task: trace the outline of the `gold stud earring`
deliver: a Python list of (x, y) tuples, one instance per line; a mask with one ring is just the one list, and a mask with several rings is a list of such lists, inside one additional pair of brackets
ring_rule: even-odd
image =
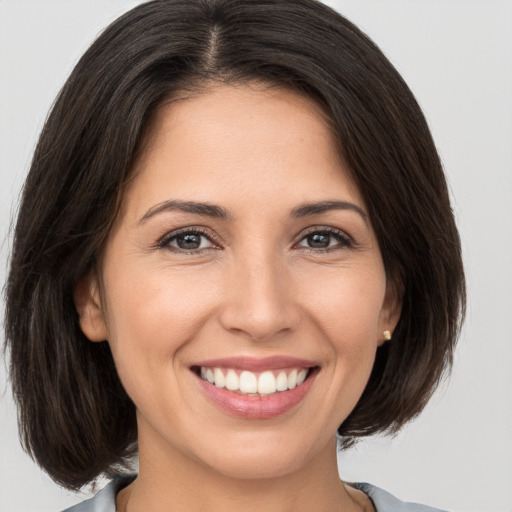
[(391, 340), (392, 336), (391, 332), (389, 330), (385, 330), (384, 329), (383, 334), (384, 341), (388, 341)]

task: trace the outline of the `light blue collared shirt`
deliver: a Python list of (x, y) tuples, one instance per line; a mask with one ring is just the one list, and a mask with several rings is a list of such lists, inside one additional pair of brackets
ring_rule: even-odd
[[(117, 493), (135, 479), (136, 475), (126, 475), (115, 478), (93, 497), (67, 509), (62, 512), (116, 512), (115, 502)], [(415, 503), (407, 503), (399, 500), (389, 493), (379, 488), (367, 483), (351, 483), (350, 485), (360, 490), (369, 496), (373, 503), (377, 512), (447, 512), (438, 509)]]

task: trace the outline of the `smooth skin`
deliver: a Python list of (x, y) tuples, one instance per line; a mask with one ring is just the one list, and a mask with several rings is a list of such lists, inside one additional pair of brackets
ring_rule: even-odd
[[(82, 330), (92, 342), (109, 341), (121, 381), (137, 408), (140, 461), (139, 477), (117, 496), (118, 511), (210, 511), (322, 512), (374, 510), (366, 496), (341, 482), (337, 470), (336, 430), (356, 404), (368, 380), (384, 330), (393, 330), (400, 315), (400, 304), (387, 280), (378, 244), (360, 194), (338, 152), (322, 111), (312, 100), (283, 89), (256, 84), (216, 85), (202, 92), (185, 94), (160, 107), (106, 245), (98, 269), (82, 279), (74, 292)], [(235, 356), (259, 358), (276, 355), (297, 357), (315, 361), (319, 369), (311, 388), (299, 404), (276, 418), (257, 420), (234, 416), (219, 408), (203, 393), (191, 368), (199, 361)], [(193, 201), (198, 207), (182, 206)]]

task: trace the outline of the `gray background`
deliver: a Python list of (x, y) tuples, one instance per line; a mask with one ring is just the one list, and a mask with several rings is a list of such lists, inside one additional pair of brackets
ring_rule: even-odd
[[(334, 0), (325, 2), (339, 10), (366, 31), (387, 54), (414, 91), (427, 116), (448, 174), (462, 238), (468, 279), (469, 307), (467, 322), (456, 355), (456, 364), (451, 378), (435, 396), (423, 415), (394, 438), (367, 440), (340, 457), (341, 476), (350, 481), (368, 480), (406, 499), (423, 502), (457, 512), (512, 512), (512, 373), (509, 368), (512, 361), (512, 6), (511, 0)], [(0, 241), (0, 280), (5, 281), (9, 223), (37, 136), (52, 101), (78, 58), (103, 27), (138, 1), (116, 0), (0, 0)], [(84, 498), (56, 487), (22, 451), (18, 443), (14, 410), (3, 362), (0, 366), (0, 512), (55, 512)]]

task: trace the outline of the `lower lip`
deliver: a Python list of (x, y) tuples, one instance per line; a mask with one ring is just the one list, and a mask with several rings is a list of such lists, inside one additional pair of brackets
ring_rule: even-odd
[(312, 386), (316, 373), (315, 371), (301, 384), (293, 389), (264, 396), (250, 396), (244, 395), (230, 391), (224, 388), (219, 388), (197, 376), (199, 384), (210, 400), (222, 410), (228, 414), (246, 419), (270, 419), (282, 415), (300, 403)]

